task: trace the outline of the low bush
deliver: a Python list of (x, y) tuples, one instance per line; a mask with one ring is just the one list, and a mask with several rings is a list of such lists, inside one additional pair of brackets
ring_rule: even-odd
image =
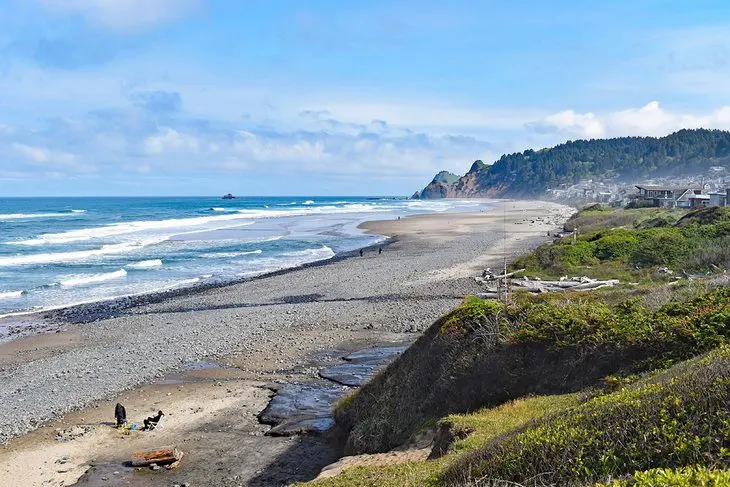
[(635, 471), (688, 466), (700, 464), (710, 468), (726, 468), (730, 459), (730, 347), (722, 347), (708, 355), (681, 364), (612, 394), (597, 397), (555, 416), (544, 419), (537, 424), (494, 440), (485, 446), (459, 458), (444, 470), (439, 481), (445, 485), (462, 485), (476, 479), (515, 482), (524, 485), (574, 485), (578, 482), (595, 482), (607, 478), (619, 478)]
[[(578, 239), (570, 236), (548, 245), (541, 246), (532, 253), (517, 259), (511, 269), (525, 268), (527, 274), (552, 279), (564, 275), (587, 275), (599, 278), (618, 278), (622, 280), (649, 281), (673, 278), (668, 274), (661, 278), (656, 274), (644, 270), (665, 265), (677, 271), (696, 272), (713, 272), (730, 268), (730, 208), (705, 208), (688, 213), (676, 224), (677, 215), (666, 210), (640, 210), (607, 212), (594, 210), (579, 213), (573, 221), (574, 225), (591, 217), (594, 221), (587, 227), (593, 229), (588, 233), (584, 227)], [(647, 212), (642, 218), (618, 228), (607, 226), (629, 214), (635, 217), (642, 212)]]
[(439, 458), (429, 460), (389, 465), (367, 465), (350, 468), (335, 477), (323, 479), (305, 484), (312, 487), (358, 487), (373, 486), (394, 487), (409, 486), (418, 487), (438, 485), (438, 475), (446, 465), (461, 454), (483, 446), (493, 439), (532, 422), (547, 415), (556, 413), (579, 403), (576, 393), (568, 395), (527, 397), (511, 401), (494, 408), (485, 408), (475, 412), (461, 415), (450, 415), (439, 421), (438, 429), (447, 428), (451, 431), (469, 431), (468, 435), (457, 440), (449, 446), (447, 454)]
[(529, 394), (558, 394), (575, 391), (598, 382), (601, 378), (611, 374), (625, 375), (670, 365), (726, 342), (730, 332), (730, 285), (697, 294), (699, 290), (687, 293), (687, 301), (668, 301), (652, 309), (640, 295), (617, 299), (615, 305), (604, 302), (599, 294), (574, 293), (520, 296), (507, 306), (496, 302), (480, 304), (478, 298), (470, 298), (427, 330), (422, 337), (384, 371), (335, 408), (336, 423), (348, 434), (347, 454), (383, 452), (403, 444), (423, 422), (446, 415), (494, 405)]
[(637, 472), (627, 478), (607, 483), (596, 484), (596, 487), (725, 487), (730, 486), (730, 470), (711, 469), (703, 466), (691, 466), (674, 469), (666, 468)]
[(572, 300), (560, 295), (533, 296), (523, 295), (513, 304), (505, 308), (502, 319), (511, 329), (508, 340), (513, 343), (534, 343), (545, 344), (552, 348), (609, 346), (618, 348), (637, 347), (649, 350), (652, 359), (664, 362), (687, 358), (693, 354), (700, 353), (725, 342), (730, 335), (730, 286), (722, 286), (695, 296), (689, 292), (687, 301), (671, 300), (654, 309), (638, 296), (625, 299), (612, 306), (595, 296)]

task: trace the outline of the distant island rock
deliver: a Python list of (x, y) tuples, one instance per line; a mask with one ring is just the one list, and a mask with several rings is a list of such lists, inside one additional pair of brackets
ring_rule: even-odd
[(440, 171), (424, 189), (412, 196), (424, 199), (453, 198), (535, 198), (544, 195), (546, 190), (564, 185), (573, 185), (587, 179), (613, 178), (618, 181), (630, 181), (648, 177), (689, 175), (708, 170), (713, 166), (726, 165), (730, 160), (730, 131), (699, 129), (689, 130), (685, 129), (664, 137), (630, 137), (569, 141), (551, 148), (504, 155), (492, 164), (487, 164), (480, 160), (475, 161), (467, 173), (460, 177), (446, 171)]
[(237, 198), (230, 193), (229, 193), (225, 195), (220, 199), (227, 200), (229, 200)]

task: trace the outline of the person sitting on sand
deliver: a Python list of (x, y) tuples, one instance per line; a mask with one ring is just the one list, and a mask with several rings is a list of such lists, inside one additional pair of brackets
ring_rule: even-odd
[(164, 415), (162, 411), (160, 410), (156, 416), (152, 416), (145, 419), (144, 421), (144, 425), (143, 430), (151, 430), (155, 428), (158, 424)]

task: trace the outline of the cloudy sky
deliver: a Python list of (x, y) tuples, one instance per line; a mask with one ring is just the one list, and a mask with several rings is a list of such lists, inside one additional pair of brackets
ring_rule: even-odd
[(71, 195), (202, 195), (228, 192), (250, 195), (412, 194), (442, 168), (463, 174), (476, 158), (491, 162), (503, 153), (548, 146), (570, 139), (636, 135), (663, 135), (683, 127), (730, 128), (730, 7), (725, 0), (617, 0), (606, 2), (519, 0), (382, 1), (218, 0), (0, 0), (0, 196)]

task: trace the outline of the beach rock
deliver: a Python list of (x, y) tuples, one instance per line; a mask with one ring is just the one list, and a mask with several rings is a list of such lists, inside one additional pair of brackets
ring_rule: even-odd
[(332, 408), (335, 403), (348, 392), (348, 388), (311, 384), (285, 384), (278, 389), (277, 393), (264, 410), (259, 416), (259, 422), (274, 426), (266, 434), (272, 436), (286, 436), (304, 433), (320, 433), (325, 431), (333, 425)]

